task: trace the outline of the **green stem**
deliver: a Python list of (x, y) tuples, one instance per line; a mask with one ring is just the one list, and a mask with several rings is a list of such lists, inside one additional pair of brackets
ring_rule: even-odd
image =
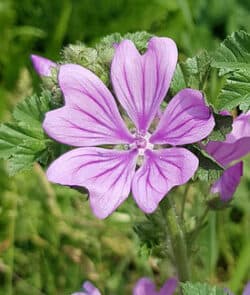
[(13, 281), (14, 265), (14, 261), (15, 241), (15, 230), (16, 224), (17, 204), (17, 199), (18, 199), (17, 195), (13, 193), (14, 194), (9, 196), (12, 198), (13, 202), (11, 210), (12, 211), (11, 215), (11, 219), (9, 225), (9, 236), (10, 246), (8, 254), (9, 261), (8, 262), (9, 266), (8, 279), (7, 295), (12, 295), (13, 293)]
[(204, 226), (204, 222), (209, 212), (209, 207), (207, 206), (204, 211), (200, 218), (198, 220), (194, 229), (194, 230), (189, 233), (190, 237), (190, 240), (193, 244), (193, 242), (197, 237), (201, 230)]
[(162, 211), (166, 219), (167, 228), (171, 243), (174, 259), (175, 265), (177, 269), (179, 281), (183, 282), (188, 281), (190, 278), (189, 264), (188, 260), (186, 240), (177, 215), (175, 205), (171, 198), (170, 194), (169, 196), (164, 199), (164, 200), (161, 204)]
[(181, 208), (181, 212), (180, 216), (182, 222), (184, 218), (185, 207), (189, 191), (191, 186), (190, 183), (187, 183), (185, 187), (185, 188), (182, 199)]

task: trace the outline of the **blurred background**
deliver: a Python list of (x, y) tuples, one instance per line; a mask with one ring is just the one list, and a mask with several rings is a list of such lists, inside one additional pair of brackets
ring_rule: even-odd
[[(121, 290), (119, 294), (130, 294), (131, 287), (139, 277), (147, 275), (154, 277), (160, 284), (172, 270), (163, 262), (159, 263), (159, 255), (151, 252), (150, 243), (140, 240), (133, 229), (135, 222), (144, 218), (131, 200), (124, 205), (111, 217), (104, 221), (97, 220), (90, 214), (86, 197), (75, 191), (49, 184), (40, 166), (36, 164), (31, 172), (23, 173), (13, 177), (8, 177), (5, 167), (6, 163), (0, 162), (0, 294), (7, 295), (15, 294), (20, 295), (66, 295), (80, 289), (82, 281), (89, 279), (97, 285), (107, 294), (116, 294), (116, 290)], [(231, 32), (241, 29), (250, 32), (250, 2), (246, 0), (85, 0), (0, 0), (0, 118), (2, 122), (9, 120), (11, 111), (18, 101), (35, 91), (39, 91), (39, 79), (32, 68), (29, 56), (34, 53), (56, 60), (60, 60), (60, 51), (67, 44), (81, 41), (90, 46), (106, 35), (116, 32), (124, 33), (144, 30), (159, 36), (169, 36), (175, 40), (179, 49), (179, 59), (193, 56), (202, 49), (212, 50)], [(250, 209), (249, 194), (250, 182), (249, 159), (243, 181), (235, 196), (232, 206), (221, 214), (214, 213), (209, 216), (208, 226), (200, 239), (202, 259), (198, 261), (197, 279), (217, 284), (227, 284), (240, 292), (244, 281), (249, 276), (250, 244), (248, 236), (250, 226), (249, 222)]]

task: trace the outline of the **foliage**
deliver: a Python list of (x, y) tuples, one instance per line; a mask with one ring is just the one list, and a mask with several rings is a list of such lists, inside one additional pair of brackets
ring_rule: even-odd
[(250, 55), (249, 51), (250, 45), (250, 34), (240, 31), (233, 34), (226, 39), (215, 52), (212, 65), (219, 69), (219, 74), (225, 77), (226, 80), (224, 85), (218, 98), (218, 108), (230, 110), (238, 106), (239, 106), (241, 110), (246, 111), (250, 109), (250, 70), (249, 72), (250, 64)]
[(189, 282), (182, 284), (182, 288), (183, 292), (184, 295), (191, 295), (195, 294), (200, 295), (225, 295), (225, 292), (221, 289), (220, 289), (215, 286), (210, 286), (206, 284), (198, 283), (193, 284)]
[(219, 178), (222, 174), (224, 170), (214, 159), (198, 146), (195, 145), (187, 147), (198, 157), (199, 161), (199, 167), (195, 174), (198, 179), (202, 181), (204, 181), (208, 183), (211, 183)]
[(22, 102), (17, 105), (13, 112), (14, 122), (2, 124), (0, 127), (0, 158), (8, 159), (8, 169), (10, 174), (12, 175), (18, 172), (32, 167), (35, 161), (44, 161), (47, 163), (48, 154), (49, 146), (52, 146), (52, 142), (46, 137), (42, 128), (42, 122), (45, 114), (50, 108), (50, 94), (47, 92), (43, 92), (39, 98), (36, 94), (27, 98)]

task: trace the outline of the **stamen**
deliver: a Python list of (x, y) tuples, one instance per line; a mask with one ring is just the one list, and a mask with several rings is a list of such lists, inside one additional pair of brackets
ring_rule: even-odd
[(139, 155), (143, 156), (145, 151), (145, 150), (149, 149), (153, 149), (154, 145), (149, 142), (149, 139), (151, 135), (150, 133), (145, 133), (147, 134), (143, 135), (141, 133), (137, 132), (133, 135), (135, 136), (135, 140), (130, 146), (131, 149), (134, 148), (138, 149)]

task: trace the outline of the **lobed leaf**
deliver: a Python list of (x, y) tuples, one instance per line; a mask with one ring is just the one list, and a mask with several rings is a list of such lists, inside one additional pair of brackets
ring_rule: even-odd
[(5, 123), (0, 126), (0, 158), (8, 159), (8, 169), (10, 174), (12, 175), (20, 171), (28, 169), (32, 166), (33, 162), (37, 161), (40, 157), (44, 157), (44, 153), (51, 143), (44, 133), (42, 127), (42, 122), (45, 112), (49, 111), (50, 107), (50, 96), (48, 92), (43, 92), (41, 97), (34, 95), (27, 98), (16, 106), (13, 113), (14, 122), (9, 123)]
[(219, 94), (218, 99), (217, 106), (219, 110), (230, 110), (238, 106), (239, 106), (241, 110), (246, 111), (250, 110), (250, 54), (249, 50), (250, 46), (250, 34), (243, 31), (239, 31), (234, 33), (225, 40), (215, 52), (213, 57), (212, 66), (219, 69), (219, 75), (225, 77), (225, 82), (223, 88)]
[(215, 286), (211, 286), (207, 284), (203, 283), (195, 283), (187, 282), (181, 284), (181, 288), (183, 292), (183, 295), (221, 295), (225, 295), (226, 294), (224, 290)]
[(233, 117), (231, 116), (226, 116), (214, 113), (215, 125), (215, 126), (212, 132), (208, 137), (207, 139), (213, 141), (224, 141), (226, 137), (226, 136), (232, 129)]
[(210, 69), (211, 58), (207, 51), (203, 51), (198, 54), (192, 58), (187, 58), (185, 62), (180, 62), (177, 66), (170, 88), (171, 97), (172, 96), (182, 89), (187, 87), (202, 90), (204, 89), (206, 84)]
[(217, 163), (211, 156), (199, 147), (196, 145), (191, 145), (187, 148), (192, 152), (198, 157), (199, 161), (199, 167), (195, 175), (199, 180), (204, 181), (208, 183), (212, 183), (220, 178), (224, 170), (224, 168)]

